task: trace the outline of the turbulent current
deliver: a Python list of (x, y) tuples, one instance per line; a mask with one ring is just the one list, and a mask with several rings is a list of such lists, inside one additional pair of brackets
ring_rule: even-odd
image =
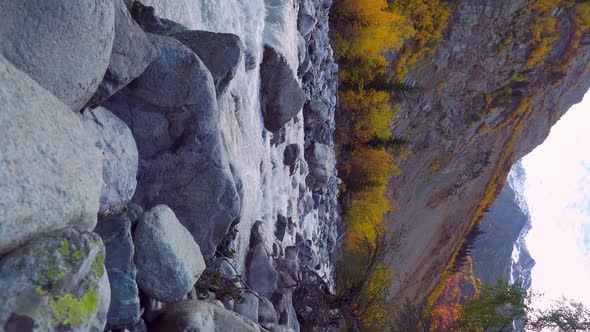
[[(260, 107), (260, 78), (258, 67), (261, 62), (264, 45), (268, 44), (283, 52), (295, 74), (299, 63), (297, 20), (299, 2), (292, 0), (285, 1), (269, 0), (206, 0), (202, 1), (186, 0), (184, 5), (180, 0), (168, 3), (162, 0), (150, 0), (145, 4), (155, 6), (161, 16), (178, 22), (192, 29), (231, 33), (240, 37), (245, 46), (245, 64), (239, 66), (235, 77), (230, 84), (228, 92), (219, 100), (222, 135), (231, 161), (242, 182), (243, 196), (241, 220), (238, 226), (240, 236), (237, 251), (243, 253), (247, 251), (249, 234), (252, 224), (257, 220), (262, 220), (268, 234), (272, 234), (274, 222), (280, 215), (300, 221), (304, 238), (313, 238), (318, 228), (318, 214), (315, 210), (303, 218), (298, 209), (298, 199), (311, 199), (312, 191), (306, 188), (304, 197), (300, 197), (300, 187), (305, 187), (306, 172), (296, 172), (290, 177), (289, 167), (283, 165), (282, 158), (285, 147), (290, 144), (297, 143), (303, 152), (304, 139), (303, 114), (299, 114), (297, 120), (287, 123), (284, 143), (276, 145), (271, 144), (273, 134), (268, 133), (264, 128)], [(295, 244), (295, 236), (287, 233), (282, 243), (286, 246)], [(237, 255), (239, 268), (243, 270), (245, 255)], [(329, 264), (324, 264), (321, 272), (331, 275)], [(249, 64), (254, 67), (247, 70)], [(271, 247), (273, 243), (266, 243)]]

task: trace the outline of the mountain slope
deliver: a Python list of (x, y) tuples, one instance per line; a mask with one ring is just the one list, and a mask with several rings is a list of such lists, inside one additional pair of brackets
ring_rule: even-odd
[(388, 194), (398, 208), (387, 216), (392, 225), (398, 224), (408, 230), (407, 243), (393, 263), (398, 277), (394, 282), (394, 295), (399, 299), (422, 300), (430, 294), (431, 303), (438, 297), (465, 237), (491, 206), (502, 188), (513, 162), (529, 152), (546, 138), (552, 125), (575, 103), (579, 102), (590, 84), (588, 60), (590, 56), (588, 25), (588, 4), (565, 1), (457, 1), (450, 3), (452, 13), (448, 22), (448, 27), (432, 56), (418, 62), (405, 78), (418, 87), (419, 92), (408, 96), (401, 106), (402, 111), (393, 124), (393, 135), (410, 141), (411, 156), (396, 162), (402, 174), (391, 179)]

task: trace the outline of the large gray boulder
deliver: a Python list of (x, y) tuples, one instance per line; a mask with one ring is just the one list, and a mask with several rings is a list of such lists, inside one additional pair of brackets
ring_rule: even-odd
[(187, 301), (178, 302), (168, 306), (156, 325), (155, 331), (178, 332), (183, 332), (187, 331), (196, 332), (208, 332), (212, 331), (235, 332), (260, 332), (260, 328), (256, 323), (240, 315), (206, 301), (189, 300)]
[(127, 205), (133, 196), (137, 185), (138, 153), (136, 143), (130, 130), (124, 122), (108, 110), (102, 107), (84, 111), (83, 124), (90, 137), (94, 139), (95, 145), (102, 153), (102, 173), (103, 183), (100, 204), (99, 213), (104, 214), (120, 213), (123, 208)]
[(139, 153), (138, 185), (133, 200), (146, 208), (161, 204), (165, 204), (172, 208), (180, 221), (191, 233), (199, 245), (205, 257), (212, 257), (218, 244), (222, 240), (230, 226), (238, 218), (240, 211), (240, 198), (220, 133), (216, 95), (211, 75), (205, 66), (193, 52), (178, 41), (170, 37), (155, 35), (148, 35), (157, 48), (159, 56), (140, 77), (135, 80), (125, 89), (108, 100), (105, 106), (122, 119), (130, 128), (136, 140)]
[(238, 66), (242, 60), (244, 51), (244, 47), (239, 37), (233, 34), (225, 33), (217, 33), (205, 31), (186, 31), (177, 33), (171, 35), (191, 49), (203, 62), (207, 67), (211, 73), (216, 87), (217, 96), (221, 96), (226, 90), (230, 82), (235, 76)]
[(100, 155), (83, 129), (79, 117), (54, 96), (12, 65), (0, 54), (0, 157), (0, 256), (41, 234), (70, 226), (92, 230), (96, 224), (102, 180)]
[(115, 12), (115, 35), (108, 67), (103, 79), (98, 88), (87, 105), (95, 105), (100, 103), (118, 91), (142, 73), (145, 69), (156, 57), (156, 49), (151, 43), (142, 29), (132, 18), (125, 4), (120, 0), (113, 0)]
[(131, 233), (131, 220), (122, 216), (114, 216), (100, 221), (94, 231), (101, 237), (106, 249), (106, 254), (105, 265), (110, 283), (111, 297), (107, 318), (107, 323), (106, 328), (109, 330), (135, 326), (133, 325), (140, 320), (140, 305), (138, 288), (136, 282), (136, 269), (133, 260), (135, 251)]
[(309, 166), (309, 173), (306, 179), (306, 183), (313, 188), (318, 188), (326, 186), (330, 178), (334, 174), (335, 158), (333, 150), (329, 146), (316, 142), (306, 149), (305, 156)]
[(198, 245), (194, 240), (191, 234), (180, 223), (170, 208), (164, 205), (158, 205), (145, 212), (138, 223), (133, 235), (136, 252), (134, 259), (137, 269), (137, 282), (142, 291), (157, 300), (168, 303), (178, 301), (188, 294), (205, 269), (205, 263)]
[(0, 304), (0, 329), (7, 332), (42, 330), (47, 331), (102, 331), (105, 326), (110, 294), (108, 278), (103, 264), (105, 253), (100, 237), (93, 233), (70, 229), (39, 238), (3, 257), (0, 261), (0, 293), (2, 297)]
[(262, 221), (256, 221), (252, 228), (250, 239), (250, 247), (246, 259), (246, 281), (250, 288), (258, 293), (262, 297), (270, 298), (273, 293), (277, 288), (278, 275), (271, 261), (271, 258), (264, 244), (263, 238)]
[(263, 61), (260, 68), (261, 84), (261, 104), (265, 127), (272, 132), (277, 132), (284, 125), (296, 116), (301, 110), (305, 101), (305, 97), (304, 92), (296, 78), (285, 57), (277, 52), (273, 47), (266, 45), (264, 49)]
[(0, 10), (2, 17), (0, 24), (0, 52), (19, 69), (25, 72), (43, 87), (51, 92), (72, 109), (76, 111), (81, 109), (93, 95), (102, 79), (108, 66), (114, 37), (114, 9), (112, 0), (84, 0), (68, 2), (60, 1), (32, 0), (28, 1), (0, 1)]

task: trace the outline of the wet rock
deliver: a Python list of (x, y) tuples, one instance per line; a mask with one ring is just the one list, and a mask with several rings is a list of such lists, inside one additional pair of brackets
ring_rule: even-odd
[(264, 326), (268, 324), (277, 323), (278, 319), (276, 311), (271, 301), (263, 297), (259, 299), (258, 308), (258, 315), (257, 322)]
[(242, 296), (245, 300), (241, 303), (235, 303), (233, 309), (237, 313), (253, 321), (254, 322), (258, 322), (259, 308), (259, 300), (257, 296), (251, 292), (242, 292)]
[(114, 9), (112, 0), (87, 0), (77, 1), (67, 5), (60, 5), (42, 0), (30, 1), (1, 1), (0, 9), (4, 17), (0, 23), (0, 52), (17, 68), (23, 71), (42, 86), (75, 111), (80, 110), (92, 96), (96, 90), (108, 66), (114, 37)]
[(155, 35), (148, 35), (158, 50), (159, 56), (128, 88), (109, 99), (105, 105), (124, 121), (130, 128), (136, 140), (140, 159), (138, 174), (138, 184), (133, 201), (147, 208), (159, 204), (165, 204), (172, 208), (180, 221), (191, 233), (199, 245), (205, 257), (212, 257), (216, 248), (240, 213), (240, 198), (220, 134), (216, 96), (212, 78), (206, 67), (191, 50), (173, 38)]
[(3, 331), (20, 331), (33, 330), (33, 326), (42, 330), (93, 331), (102, 331), (105, 326), (110, 297), (109, 281), (103, 263), (105, 255), (104, 248), (99, 236), (93, 233), (69, 229), (39, 238), (3, 257), (0, 262), (0, 293), (4, 297), (0, 303), (0, 326)]
[(317, 18), (307, 14), (303, 14), (298, 17), (298, 29), (302, 36), (305, 36), (309, 34), (316, 26), (317, 22)]
[(308, 128), (316, 128), (320, 126), (328, 121), (332, 115), (330, 107), (326, 102), (320, 99), (315, 99), (305, 105), (304, 110), (304, 116), (305, 126)]
[(173, 302), (182, 299), (192, 288), (204, 270), (205, 264), (198, 245), (188, 231), (180, 223), (171, 209), (164, 205), (158, 205), (144, 213), (139, 222), (133, 236), (136, 252), (134, 260), (137, 268), (137, 283), (142, 290), (151, 297), (163, 302)]
[(156, 331), (162, 331), (177, 332), (186, 331), (205, 332), (212, 331), (237, 332), (260, 332), (259, 326), (250, 320), (228, 310), (204, 301), (196, 301), (192, 300), (174, 303), (168, 306), (156, 325)]
[(125, 123), (108, 110), (102, 107), (84, 111), (82, 123), (88, 134), (94, 141), (102, 156), (102, 176), (103, 182), (100, 202), (99, 213), (104, 214), (120, 213), (133, 197), (137, 183), (138, 153), (136, 144), (131, 131)]
[(265, 128), (272, 132), (276, 132), (299, 113), (305, 100), (303, 90), (299, 84), (285, 57), (270, 46), (266, 45), (264, 51), (263, 61), (260, 68), (261, 82), (261, 102)]
[(155, 7), (143, 5), (140, 1), (134, 1), (131, 6), (130, 12), (133, 18), (141, 27), (141, 28), (147, 32), (165, 35), (169, 35), (189, 30), (184, 26), (176, 22), (167, 19), (161, 18), (156, 15)]
[(260, 221), (256, 221), (252, 228), (250, 240), (250, 247), (246, 259), (246, 280), (248, 285), (261, 296), (268, 298), (277, 288), (277, 273), (270, 260), (270, 256), (264, 245), (262, 230), (262, 224)]
[(98, 88), (88, 103), (88, 105), (97, 105), (115, 93), (141, 74), (145, 69), (155, 58), (157, 54), (155, 49), (140, 26), (133, 20), (125, 4), (120, 0), (113, 0), (115, 15), (115, 33), (108, 67)]
[(133, 260), (135, 252), (131, 232), (131, 221), (126, 218), (119, 216), (114, 216), (100, 221), (94, 231), (101, 237), (105, 246), (106, 254), (105, 265), (110, 283), (111, 291), (111, 298), (107, 318), (107, 329), (116, 329), (134, 326), (136, 322), (140, 319), (140, 305), (138, 289), (136, 282), (136, 269)]
[(298, 260), (303, 266), (307, 266), (309, 269), (313, 269), (319, 262), (319, 258), (317, 254), (313, 249), (310, 243), (306, 241), (298, 244), (297, 248), (299, 249), (298, 254)]
[(208, 68), (213, 78), (217, 92), (217, 96), (221, 96), (227, 89), (230, 82), (235, 76), (238, 66), (242, 60), (244, 51), (242, 42), (239, 37), (233, 34), (225, 33), (216, 33), (205, 31), (186, 31), (171, 35), (192, 50)]
[(279, 318), (279, 324), (287, 326), (295, 331), (300, 331), (300, 328), (296, 313), (292, 301), (292, 294), (289, 292), (275, 292), (271, 298), (271, 301), (276, 309), (277, 314)]
[(298, 255), (298, 248), (295, 246), (290, 246), (285, 248), (285, 258), (291, 260), (296, 260)]
[(308, 163), (310, 172), (305, 181), (313, 188), (318, 188), (326, 186), (334, 171), (334, 151), (326, 145), (319, 143), (315, 143), (306, 150), (305, 156)]
[(287, 218), (281, 215), (277, 215), (277, 220), (275, 226), (275, 236), (279, 241), (283, 241), (285, 234), (287, 226)]
[(284, 151), (283, 160), (284, 165), (289, 166), (294, 166), (298, 159), (300, 154), (300, 147), (298, 144), (294, 143), (287, 146), (286, 147)]
[[(0, 114), (0, 164), (0, 211), (0, 255), (9, 251), (42, 234), (70, 226), (91, 230), (95, 227), (102, 182), (100, 154), (84, 131), (78, 116), (48, 91), (41, 87), (24, 73), (12, 66), (5, 58), (0, 55), (0, 103), (2, 107)], [(3, 2), (0, 7), (7, 6), (8, 2)]]
[(272, 134), (272, 138), (270, 139), (270, 143), (275, 146), (276, 146), (285, 142), (286, 140), (286, 131), (285, 127), (281, 127), (281, 128), (279, 131), (275, 132)]

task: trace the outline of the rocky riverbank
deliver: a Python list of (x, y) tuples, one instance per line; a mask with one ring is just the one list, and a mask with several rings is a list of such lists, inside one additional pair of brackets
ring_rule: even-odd
[(306, 309), (292, 301), (303, 271), (311, 271), (334, 289), (334, 257), (337, 251), (339, 221), (333, 135), (337, 90), (337, 69), (328, 39), (330, 0), (237, 0), (223, 5), (213, 1), (160, 1), (84, 0), (68, 7), (42, 1), (3, 3), (0, 30), (0, 132), (0, 248), (0, 293), (5, 300), (0, 306), (0, 326), (6, 331), (53, 330), (84, 331), (120, 330), (141, 331), (300, 331), (298, 319)]

